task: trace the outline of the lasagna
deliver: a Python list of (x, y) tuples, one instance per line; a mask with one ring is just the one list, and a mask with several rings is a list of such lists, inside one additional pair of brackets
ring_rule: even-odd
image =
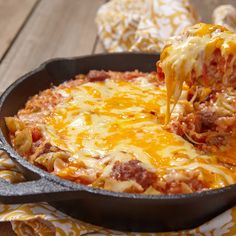
[(181, 194), (197, 192), (222, 187), (236, 183), (235, 164), (236, 151), (235, 146), (235, 82), (234, 35), (222, 27), (205, 25), (201, 24), (191, 28), (181, 36), (173, 40), (162, 52), (157, 72), (143, 73), (138, 71), (124, 72), (91, 70), (87, 75), (80, 74), (71, 80), (43, 91), (29, 99), (23, 108), (13, 117), (5, 117), (12, 145), (19, 154), (33, 164), (59, 177), (81, 184), (112, 191), (145, 194)]
[[(206, 153), (215, 153), (218, 159), (224, 163), (232, 165), (236, 165), (236, 66), (236, 35), (221, 26), (215, 25), (210, 25), (201, 23), (190, 28), (182, 35), (176, 38), (171, 39), (169, 43), (162, 52), (160, 61), (157, 64), (159, 76), (165, 79), (167, 90), (167, 105), (166, 124), (171, 131), (183, 137), (187, 140), (194, 144), (195, 147)], [(182, 113), (177, 117), (170, 117), (182, 92), (184, 86), (187, 86), (187, 101)]]

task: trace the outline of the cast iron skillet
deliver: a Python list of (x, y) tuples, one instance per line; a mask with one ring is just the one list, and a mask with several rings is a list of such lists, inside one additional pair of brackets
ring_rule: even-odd
[(68, 181), (52, 175), (32, 165), (17, 154), (10, 145), (4, 119), (5, 116), (12, 116), (23, 106), (29, 97), (44, 89), (49, 88), (52, 84), (57, 85), (73, 77), (79, 73), (86, 73), (91, 69), (103, 70), (130, 71), (136, 69), (145, 72), (149, 72), (155, 70), (155, 64), (159, 57), (159, 54), (137, 54), (121, 53), (119, 54), (104, 54), (65, 59), (54, 59), (46, 62), (38, 68), (22, 77), (12, 84), (2, 95), (0, 99), (0, 149), (6, 151), (21, 169), (26, 177), (29, 181), (17, 184), (10, 184), (1, 179), (0, 184), (0, 202), (8, 204), (46, 201), (60, 210), (72, 216), (93, 224), (124, 231), (168, 231), (185, 229), (195, 227), (205, 222), (234, 205), (236, 201), (236, 184), (223, 188), (199, 193), (176, 195), (143, 195), (111, 192), (85, 186)]

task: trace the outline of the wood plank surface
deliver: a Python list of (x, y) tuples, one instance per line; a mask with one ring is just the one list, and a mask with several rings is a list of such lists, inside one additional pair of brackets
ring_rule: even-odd
[(21, 75), (31, 70), (47, 59), (55, 57), (66, 57), (77, 56), (85, 54), (91, 54), (92, 52), (96, 37), (97, 32), (94, 20), (98, 8), (105, 0), (41, 0), (33, 14), (30, 18), (19, 36), (0, 65), (0, 92), (4, 90), (7, 86), (15, 80)]
[[(47, 59), (54, 57), (63, 57), (78, 56), (84, 54), (88, 54), (92, 53), (96, 38), (97, 31), (94, 21), (97, 9), (106, 0), (41, 0), (37, 6), (34, 12), (27, 22), (2, 62), (0, 66), (0, 92), (21, 75), (34, 68)], [(11, 223), (0, 223), (0, 236), (11, 236), (15, 235), (11, 228)], [(35, 2), (35, 0), (0, 0), (0, 9), (2, 2), (12, 2), (14, 1), (22, 4), (22, 2)], [(9, 33), (13, 40), (15, 34), (14, 27), (10, 26), (8, 27)], [(1, 17), (1, 8), (0, 11), (0, 26), (5, 23)], [(0, 58), (1, 56), (1, 50), (3, 43), (0, 43)], [(0, 37), (2, 32), (5, 34), (3, 30), (0, 29)], [(6, 14), (12, 11), (7, 9)], [(7, 41), (9, 46), (11, 42)], [(20, 14), (18, 11), (16, 14)]]
[(0, 61), (4, 55), (7, 51), (9, 47), (14, 40), (17, 34), (20, 30), (27, 18), (30, 14), (37, 1), (38, 0), (0, 0), (0, 54)]

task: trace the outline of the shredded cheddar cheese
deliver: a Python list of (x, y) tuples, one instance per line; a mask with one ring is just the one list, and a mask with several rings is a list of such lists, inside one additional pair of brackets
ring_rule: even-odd
[[(131, 155), (133, 159), (139, 160), (147, 166), (160, 174), (166, 169), (171, 169), (191, 171), (192, 170), (204, 169), (206, 178), (212, 178), (211, 187), (213, 188), (231, 184), (236, 180), (234, 174), (218, 163), (216, 156), (200, 155), (191, 144), (179, 136), (164, 129), (163, 127), (166, 110), (166, 91), (165, 86), (156, 86), (150, 82), (145, 77), (141, 77), (130, 82), (128, 81), (107, 79), (101, 82), (90, 82), (77, 87), (59, 89), (58, 92), (68, 99), (68, 102), (58, 104), (50, 115), (45, 117), (44, 134), (52, 144), (64, 150), (68, 150), (71, 154), (70, 161), (82, 160), (86, 166), (95, 170), (104, 172), (103, 175), (107, 172), (111, 171), (110, 168), (100, 164), (98, 157), (114, 156), (115, 160), (119, 160), (124, 161), (126, 155)], [(177, 105), (181, 113), (181, 99)]]

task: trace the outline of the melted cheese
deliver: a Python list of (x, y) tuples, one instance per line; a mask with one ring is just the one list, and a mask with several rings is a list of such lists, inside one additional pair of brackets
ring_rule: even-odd
[[(166, 91), (164, 86), (157, 87), (146, 78), (140, 77), (131, 82), (120, 80), (114, 80), (110, 79), (102, 82), (87, 83), (77, 87), (69, 88), (56, 88), (61, 95), (65, 97), (65, 101), (57, 105), (50, 115), (45, 118), (44, 136), (54, 145), (70, 152), (71, 156), (70, 161), (75, 162), (81, 159), (87, 166), (97, 170), (102, 170), (103, 175), (110, 170), (111, 166), (105, 167), (101, 162), (101, 156), (105, 163), (107, 156), (113, 157), (114, 160), (137, 159), (141, 161), (151, 168), (155, 170), (160, 174), (161, 170), (170, 168), (187, 170), (203, 168), (211, 176), (218, 175), (218, 182), (213, 176), (212, 187), (219, 187), (224, 183), (229, 184), (233, 182), (234, 175), (225, 168), (218, 164), (216, 158), (212, 156), (199, 155), (192, 145), (180, 137), (173, 133), (166, 131), (163, 127), (164, 119), (166, 111)], [(177, 105), (181, 112), (181, 103)]]
[[(170, 44), (166, 46), (161, 55), (160, 62), (160, 66), (165, 76), (167, 91), (167, 105), (166, 122), (169, 122), (171, 113), (173, 110), (180, 96), (182, 91), (183, 83), (189, 81), (191, 76), (191, 72), (195, 71), (197, 77), (203, 74), (203, 64), (210, 60), (213, 53), (215, 49), (220, 49), (222, 56), (226, 58), (230, 55), (236, 55), (236, 35), (229, 31), (225, 28), (221, 26), (214, 25), (210, 25), (201, 23), (189, 29), (185, 34), (178, 38), (174, 38), (170, 43)], [(236, 56), (231, 60), (231, 64), (235, 62)], [(173, 97), (173, 105), (172, 109), (170, 104)]]

